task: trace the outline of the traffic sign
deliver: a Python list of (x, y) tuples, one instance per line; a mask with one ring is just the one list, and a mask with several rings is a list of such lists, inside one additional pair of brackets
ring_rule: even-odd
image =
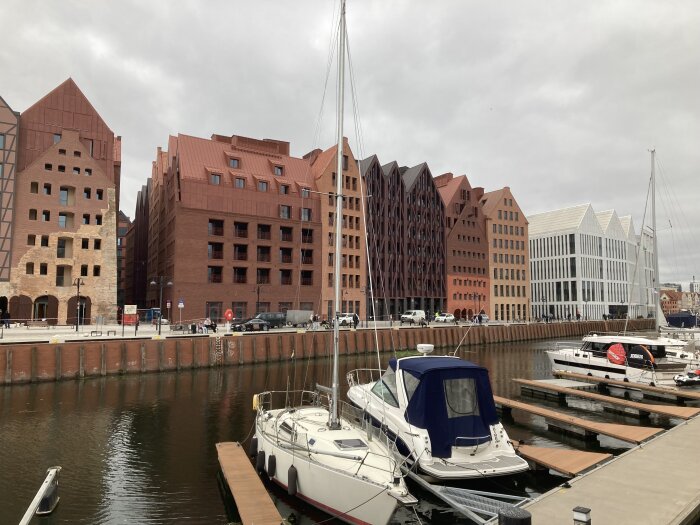
[(171, 308), (171, 302), (172, 301), (168, 300), (166, 302), (166, 308), (169, 309)]
[(181, 309), (184, 308), (184, 303), (183, 299), (179, 299), (177, 307)]

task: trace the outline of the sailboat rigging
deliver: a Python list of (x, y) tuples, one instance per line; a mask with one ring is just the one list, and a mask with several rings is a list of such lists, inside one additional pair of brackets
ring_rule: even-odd
[[(333, 328), (333, 353), (332, 382), (330, 388), (318, 385), (316, 391), (280, 392), (262, 392), (253, 397), (253, 407), (256, 411), (255, 432), (251, 445), (251, 453), (255, 454), (257, 468), (294, 495), (346, 522), (357, 524), (387, 524), (398, 504), (412, 505), (418, 502), (408, 491), (392, 450), (393, 444), (386, 435), (366, 422), (361, 412), (339, 401), (339, 323), (335, 322)], [(338, 82), (337, 127), (335, 209), (334, 307), (336, 320), (341, 308), (341, 291), (340, 287), (342, 238), (341, 230), (343, 209), (343, 128), (345, 49), (346, 41), (345, 0), (341, 0), (341, 6), (338, 36)], [(298, 398), (300, 404), (292, 405), (289, 401), (290, 394)]]

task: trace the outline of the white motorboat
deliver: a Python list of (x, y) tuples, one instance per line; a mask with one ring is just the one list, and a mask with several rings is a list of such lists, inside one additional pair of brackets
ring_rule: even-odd
[[(338, 398), (338, 360), (339, 322), (333, 326), (333, 367), (332, 388), (318, 387), (326, 395), (310, 392), (263, 392), (254, 396), (253, 407), (257, 412), (255, 422), (255, 435), (251, 444), (251, 453), (255, 453), (257, 468), (294, 495), (341, 520), (353, 524), (387, 524), (398, 504), (414, 504), (418, 501), (409, 493), (392, 450), (393, 443), (361, 419), (344, 410)], [(346, 33), (345, 18), (345, 0), (341, 0), (341, 10), (338, 35), (338, 102), (337, 173), (343, 173), (343, 99)], [(341, 220), (335, 219), (335, 316), (340, 312), (341, 238)], [(343, 177), (337, 177), (335, 198), (337, 219), (343, 216)]]
[(667, 348), (662, 340), (635, 335), (591, 334), (583, 338), (581, 347), (563, 343), (558, 343), (555, 349), (546, 352), (551, 363), (552, 369), (587, 374), (593, 376), (659, 386), (675, 386), (674, 376), (685, 371), (690, 364), (689, 360), (667, 356)]
[[(363, 369), (353, 370), (346, 375), (350, 386), (348, 393), (351, 402), (366, 413), (375, 425), (386, 428), (390, 436), (396, 440), (397, 452), (411, 465), (423, 473), (439, 480), (469, 479), (514, 474), (528, 470), (528, 463), (517, 455), (497, 415), (487, 369), (456, 357), (423, 355), (391, 359), (386, 371)], [(418, 345), (421, 352), (432, 352), (432, 345)]]
[(690, 370), (683, 374), (679, 374), (674, 376), (674, 380), (677, 386), (682, 387), (700, 387), (700, 368), (695, 370)]

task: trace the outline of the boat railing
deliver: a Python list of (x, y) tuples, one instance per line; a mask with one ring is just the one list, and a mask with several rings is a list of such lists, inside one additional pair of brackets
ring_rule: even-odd
[(255, 395), (253, 403), (255, 409), (271, 410), (303, 405), (321, 405), (321, 397), (318, 392), (305, 390), (285, 390), (283, 391), (267, 391)]
[(385, 370), (366, 368), (356, 369), (347, 372), (346, 376), (347, 382), (350, 387), (365, 384), (373, 383), (379, 380), (383, 374)]

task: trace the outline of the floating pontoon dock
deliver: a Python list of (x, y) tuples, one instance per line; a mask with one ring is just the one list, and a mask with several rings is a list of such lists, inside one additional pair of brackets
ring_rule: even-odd
[(223, 442), (216, 444), (219, 462), (226, 482), (234, 498), (243, 525), (280, 525), (283, 520), (246, 453), (238, 442)]
[(605, 435), (623, 441), (635, 444), (641, 443), (661, 432), (665, 429), (660, 428), (593, 422), (552, 410), (494, 395), (494, 401), (502, 410), (507, 412), (513, 409), (521, 410), (545, 418), (549, 426), (557, 428), (575, 434), (580, 434), (585, 438), (593, 438), (600, 434)]
[(700, 408), (663, 405), (657, 405), (641, 403), (590, 392), (580, 390), (573, 388), (559, 386), (547, 380), (541, 381), (537, 381), (522, 379), (514, 379), (513, 381), (521, 385), (521, 389), (531, 391), (545, 391), (557, 394), (561, 400), (565, 400), (566, 396), (572, 396), (595, 401), (619, 411), (628, 410), (633, 410), (641, 417), (647, 417), (651, 414), (654, 414), (687, 420), (700, 414)]

